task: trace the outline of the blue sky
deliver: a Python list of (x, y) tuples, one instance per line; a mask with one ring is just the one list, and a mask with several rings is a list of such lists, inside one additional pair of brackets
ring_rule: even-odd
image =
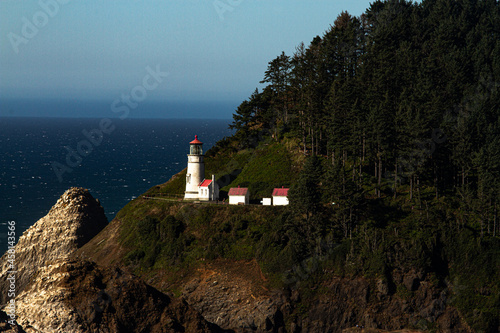
[[(72, 0), (47, 0), (33, 1), (1, 0), (0, 5), (0, 99), (21, 98), (45, 98), (91, 100), (101, 100), (111, 104), (117, 99), (132, 92), (150, 102), (206, 101), (232, 103), (236, 106), (250, 95), (262, 79), (268, 63), (283, 51), (291, 55), (301, 41), (307, 44), (317, 35), (322, 35), (343, 9), (356, 16), (363, 13), (371, 1), (363, 0), (340, 1), (312, 0), (123, 0), (118, 1)], [(156, 80), (148, 76), (152, 70), (164, 73)], [(144, 90), (145, 81), (149, 89)]]

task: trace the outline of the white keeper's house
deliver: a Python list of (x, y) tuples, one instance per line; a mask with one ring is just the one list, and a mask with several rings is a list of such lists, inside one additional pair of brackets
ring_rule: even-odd
[(199, 200), (206, 201), (213, 201), (218, 200), (219, 196), (219, 187), (216, 181), (215, 180), (215, 175), (212, 175), (212, 179), (206, 179), (198, 185), (199, 194), (198, 196)]
[(211, 179), (205, 179), (205, 170), (203, 150), (202, 147), (203, 143), (198, 140), (198, 136), (196, 135), (194, 140), (190, 142), (190, 151), (188, 155), (188, 163), (186, 177), (186, 187), (184, 200), (200, 200), (207, 201), (218, 200), (219, 196), (219, 187), (213, 174)]

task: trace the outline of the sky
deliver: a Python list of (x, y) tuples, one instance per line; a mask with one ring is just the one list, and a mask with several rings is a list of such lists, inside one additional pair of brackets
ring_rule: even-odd
[[(303, 41), (307, 46), (315, 36), (323, 34), (343, 10), (359, 17), (369, 6), (370, 0), (335, 1), (315, 0), (127, 0), (113, 1), (79, 0), (1, 0), (0, 5), (0, 116), (25, 115), (29, 111), (18, 112), (8, 111), (5, 102), (15, 99), (37, 99), (60, 100), (68, 102), (75, 101), (100, 101), (104, 107), (94, 112), (93, 117), (113, 111), (116, 116), (122, 115), (126, 107), (131, 111), (152, 104), (177, 105), (184, 102), (199, 106), (205, 103), (222, 103), (218, 116), (230, 118), (232, 111), (260, 85), (269, 62), (284, 51), (291, 56), (297, 45)], [(60, 112), (45, 108), (36, 111), (38, 116), (58, 116)], [(85, 116), (85, 110), (66, 111), (67, 116)], [(195, 116), (203, 116), (202, 111)]]

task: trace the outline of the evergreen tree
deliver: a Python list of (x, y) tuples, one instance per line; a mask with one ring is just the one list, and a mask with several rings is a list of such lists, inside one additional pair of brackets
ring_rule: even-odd
[(297, 182), (290, 188), (289, 193), (290, 208), (299, 216), (304, 217), (306, 223), (310, 222), (311, 218), (320, 211), (322, 197), (320, 187), (320, 181), (322, 173), (322, 168), (320, 159), (316, 156), (311, 156), (306, 161), (302, 170), (299, 175)]
[(277, 123), (287, 123), (289, 118), (288, 111), (289, 102), (288, 89), (290, 81), (291, 70), (290, 57), (283, 52), (282, 54), (270, 62), (264, 76), (264, 78), (260, 83), (269, 83), (273, 93), (272, 100), (272, 107), (276, 110), (277, 116)]

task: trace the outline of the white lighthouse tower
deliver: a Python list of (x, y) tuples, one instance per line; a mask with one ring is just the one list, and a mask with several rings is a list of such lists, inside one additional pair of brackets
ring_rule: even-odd
[(190, 200), (199, 199), (199, 190), (198, 185), (204, 180), (205, 176), (205, 172), (204, 157), (202, 147), (203, 143), (198, 140), (198, 136), (196, 135), (194, 140), (190, 142), (190, 152), (188, 155), (188, 164), (186, 178), (186, 182), (185, 199)]

